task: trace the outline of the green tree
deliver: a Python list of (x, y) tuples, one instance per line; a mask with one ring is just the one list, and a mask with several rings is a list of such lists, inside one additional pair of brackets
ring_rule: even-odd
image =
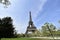
[(0, 0), (0, 3), (4, 5), (6, 7), (10, 5), (11, 4), (9, 0)]
[[(1, 18), (0, 21), (0, 32), (1, 32), (2, 22)], [(1, 40), (1, 33), (0, 34), (0, 40)]]
[(42, 31), (43, 35), (47, 36), (45, 35), (50, 36), (51, 36), (53, 31), (57, 30), (56, 29), (56, 28), (53, 24), (47, 23), (45, 23), (42, 27)]
[(5, 38), (15, 37), (14, 36), (14, 29), (11, 17), (4, 17), (4, 19), (3, 17), (1, 21), (0, 19), (0, 37)]

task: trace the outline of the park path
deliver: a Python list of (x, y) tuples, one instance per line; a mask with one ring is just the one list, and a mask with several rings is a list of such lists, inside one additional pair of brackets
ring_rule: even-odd
[[(30, 37), (32, 38), (36, 38), (47, 39), (53, 39), (53, 37)], [(60, 39), (60, 37), (54, 37), (54, 39)]]

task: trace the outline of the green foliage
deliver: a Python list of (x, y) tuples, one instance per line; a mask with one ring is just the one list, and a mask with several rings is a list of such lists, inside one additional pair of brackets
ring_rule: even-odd
[(14, 29), (11, 17), (5, 17), (1, 19), (0, 20), (0, 37), (3, 38), (9, 38), (14, 36)]
[(11, 4), (9, 0), (0, 0), (0, 3), (4, 5), (4, 7), (8, 8), (6, 7), (9, 6)]
[(25, 34), (21, 33), (23, 34), (17, 34), (17, 38), (24, 37), (25, 37)]
[(47, 36), (51, 36), (53, 31), (56, 31), (56, 27), (52, 24), (46, 23), (42, 26), (42, 35)]

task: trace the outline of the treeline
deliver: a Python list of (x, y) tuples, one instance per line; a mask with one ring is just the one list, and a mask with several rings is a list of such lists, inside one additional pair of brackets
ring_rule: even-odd
[[(17, 34), (17, 31), (16, 33), (15, 29), (13, 25), (13, 21), (11, 17), (3, 17), (5, 18), (0, 18), (0, 38), (8, 38), (21, 37), (26, 37), (25, 34), (21, 33), (23, 34)], [(46, 22), (45, 24), (40, 27), (42, 28), (38, 30), (37, 29), (35, 33), (29, 34), (28, 33), (27, 37), (36, 37), (49, 36), (60, 36), (60, 30), (56, 28), (56, 26), (51, 23)]]
[(41, 26), (41, 29), (37, 29), (34, 33), (28, 34), (27, 35), (27, 36), (24, 35), (26, 34), (21, 33), (23, 34), (17, 34), (17, 37), (56, 37), (60, 37), (60, 29), (57, 29), (55, 25), (51, 23), (45, 22), (47, 23), (43, 23), (45, 24)]

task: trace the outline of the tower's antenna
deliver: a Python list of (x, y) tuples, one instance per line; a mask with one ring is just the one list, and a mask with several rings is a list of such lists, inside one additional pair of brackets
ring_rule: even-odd
[(30, 10), (29, 14), (30, 12), (30, 21), (32, 21), (31, 12)]

